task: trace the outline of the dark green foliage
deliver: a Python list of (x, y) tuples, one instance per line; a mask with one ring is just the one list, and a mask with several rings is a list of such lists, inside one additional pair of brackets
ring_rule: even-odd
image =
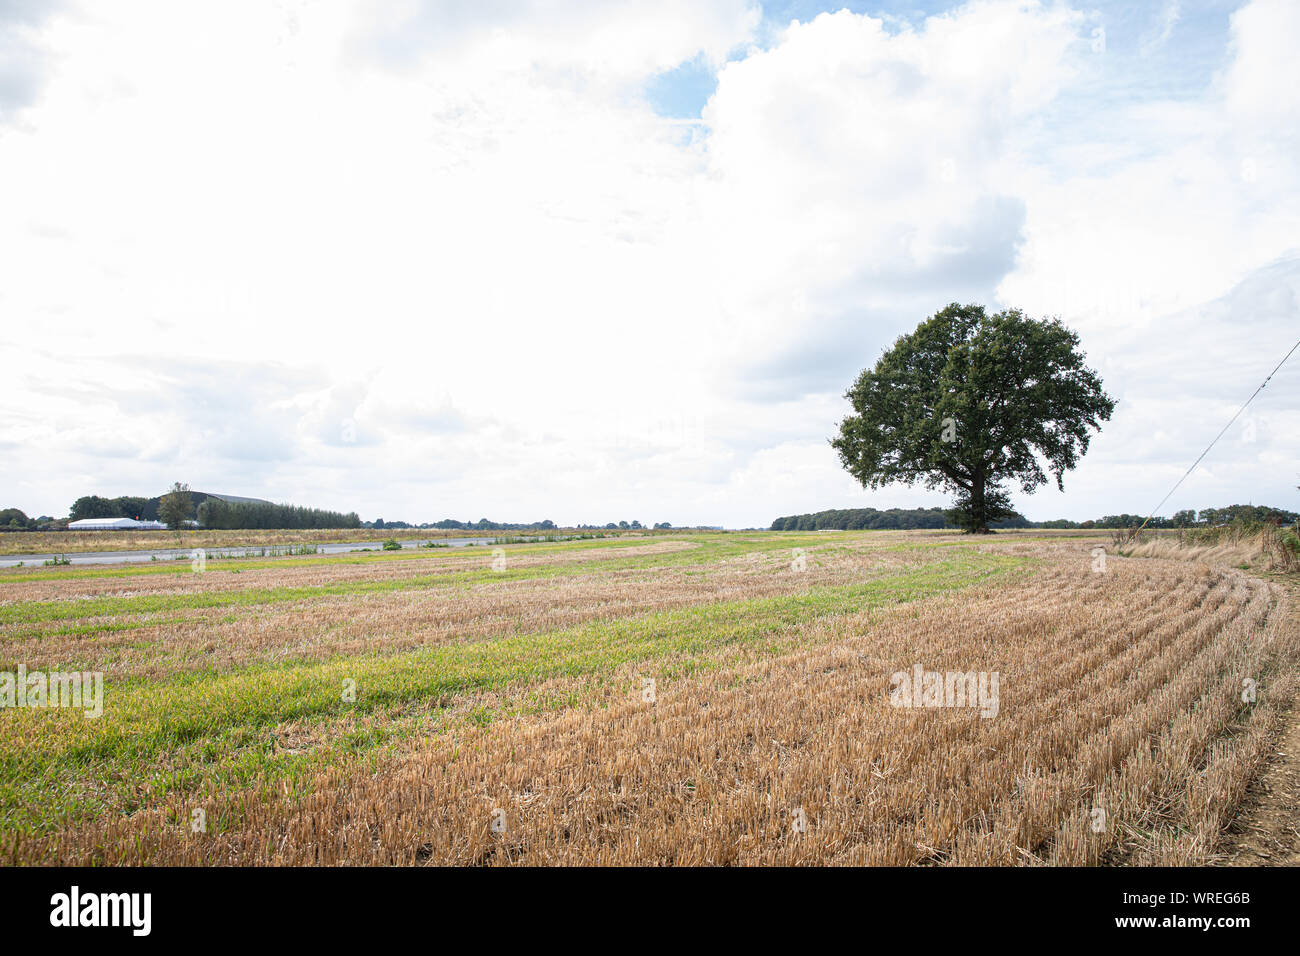
[(1300, 519), (1300, 514), (1288, 510), (1265, 506), (1233, 504), (1222, 508), (1209, 508), (1201, 510), (1199, 514), (1199, 523), (1213, 525), (1241, 522), (1280, 524), (1296, 524)]
[(29, 519), (24, 512), (16, 508), (0, 509), (0, 530), (25, 530), (34, 529), (37, 525), (36, 519)]
[[(921, 509), (890, 509), (883, 511), (872, 508), (838, 509), (809, 514), (781, 517), (772, 522), (770, 530), (779, 531), (948, 529), (961, 527), (950, 519), (948, 509), (939, 508)], [(995, 527), (1033, 527), (1032, 523), (1013, 512), (1011, 516), (997, 523)]]
[(831, 510), (810, 514), (789, 516), (776, 519), (769, 530), (780, 531), (941, 529), (955, 527), (946, 518), (944, 508), (902, 510), (897, 508), (882, 511), (872, 508)]
[[(69, 520), (78, 520), (86, 518), (115, 518), (122, 517), (143, 521), (161, 520), (158, 513), (163, 497), (146, 498), (138, 496), (122, 496), (115, 498), (105, 498), (95, 495), (79, 497), (70, 509)], [(196, 517), (195, 509), (212, 496), (202, 492), (189, 491), (192, 509), (186, 517), (190, 521)]]
[(252, 502), (229, 502), (211, 496), (198, 507), (198, 522), (206, 529), (280, 529), (285, 530), (308, 529), (341, 529), (362, 527), (357, 513), (344, 513), (290, 505)]
[(162, 496), (158, 510), (159, 520), (167, 524), (170, 529), (178, 529), (184, 526), (185, 522), (195, 520), (195, 506), (188, 485), (177, 482), (168, 493)]
[[(885, 511), (867, 508), (831, 510), (810, 514), (781, 517), (772, 522), (770, 530), (779, 531), (936, 529), (962, 527), (961, 518), (950, 509), (889, 509)], [(1278, 525), (1296, 525), (1300, 520), (1300, 514), (1267, 506), (1233, 505), (1225, 508), (1205, 509), (1200, 512), (1205, 518), (1198, 526), (1223, 524)], [(1128, 529), (1141, 526), (1146, 516), (1126, 513), (1081, 522), (1065, 519), (1030, 521), (1012, 511), (1006, 517), (990, 520), (989, 527), (994, 528), (1090, 529)], [(1147, 524), (1147, 528), (1160, 529), (1196, 527), (1195, 510), (1178, 511), (1172, 518), (1156, 516)], [(1005, 496), (998, 504), (1009, 510)]]
[(985, 489), (982, 508), (976, 507), (972, 500), (972, 493), (965, 489), (959, 489), (953, 506), (944, 514), (950, 523), (968, 533), (977, 533), (1018, 518), (1026, 526), (1030, 525), (1014, 509), (1008, 494), (994, 485)]
[(91, 518), (110, 518), (123, 517), (117, 505), (113, 500), (94, 495), (80, 497), (76, 500), (70, 510), (69, 516), (70, 520), (79, 520)]
[(844, 467), (865, 487), (878, 488), (896, 482), (944, 489), (960, 495), (956, 507), (964, 512), (963, 526), (982, 533), (1005, 510), (1002, 483), (1013, 480), (1027, 493), (1048, 480), (1043, 465), (1063, 490), (1063, 476), (1088, 449), (1089, 431), (1110, 418), (1115, 405), (1078, 349), (1078, 336), (1056, 320), (1035, 320), (1014, 309), (987, 316), (982, 306), (951, 304), (896, 341), (871, 370), (864, 370), (846, 395), (855, 411), (841, 422), (839, 434), (831, 440)]
[[(118, 516), (131, 518), (137, 520), (158, 520), (158, 510), (162, 498), (152, 499), (136, 496), (123, 496), (111, 500), (118, 513)], [(191, 497), (193, 504), (200, 497), (191, 492)], [(188, 518), (193, 518), (193, 514), (189, 514)]]
[(491, 530), (495, 531), (510, 530), (532, 530), (536, 529), (549, 530), (556, 527), (553, 521), (549, 519), (537, 522), (525, 523), (495, 522), (485, 518), (475, 522), (464, 522), (449, 518), (430, 524), (418, 526), (440, 529), (453, 530), (459, 529), (468, 530)]
[[(1094, 527), (1109, 529), (1116, 529), (1129, 528), (1141, 526), (1146, 519), (1145, 515), (1123, 513), (1116, 515), (1106, 515), (1096, 521)], [(1153, 517), (1146, 527), (1155, 528), (1163, 527), (1165, 519)]]
[(1197, 512), (1187, 509), (1176, 512), (1172, 518), (1154, 516), (1148, 522), (1146, 515), (1125, 513), (1105, 516), (1095, 523), (1097, 527), (1112, 529), (1139, 527), (1146, 521), (1146, 528), (1160, 529), (1226, 525), (1245, 523), (1257, 525), (1262, 524), (1287, 525), (1296, 523), (1300, 518), (1300, 514), (1276, 507), (1235, 504), (1220, 508), (1208, 508), (1200, 510), (1198, 519)]

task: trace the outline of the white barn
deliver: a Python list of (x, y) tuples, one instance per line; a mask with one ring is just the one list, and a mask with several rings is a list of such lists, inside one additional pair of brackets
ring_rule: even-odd
[(128, 518), (89, 518), (68, 522), (68, 531), (114, 530), (165, 530), (167, 525), (156, 521), (139, 521)]

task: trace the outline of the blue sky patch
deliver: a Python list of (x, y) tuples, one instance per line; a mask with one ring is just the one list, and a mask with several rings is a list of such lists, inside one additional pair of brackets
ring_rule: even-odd
[[(1107, 68), (1085, 95), (1104, 99), (1132, 99), (1150, 93), (1173, 99), (1199, 95), (1225, 60), (1229, 15), (1240, 6), (1239, 0), (1165, 0), (1136, 7), (1121, 0), (1097, 0), (1083, 8), (1104, 31), (1102, 43), (1109, 60)], [(846, 10), (885, 19), (887, 32), (920, 26), (926, 18), (960, 8), (960, 3), (905, 0), (849, 0), (843, 3), (824, 0), (776, 0), (763, 4), (763, 20), (756, 39), (758, 47), (770, 47), (791, 21), (810, 22), (821, 14)], [(701, 55), (655, 77), (646, 85), (645, 97), (660, 116), (697, 120), (717, 85), (717, 73)], [(744, 51), (736, 50), (732, 58), (743, 57)], [(1086, 28), (1081, 35), (1086, 38), (1094, 36)]]
[(709, 98), (717, 87), (717, 75), (702, 55), (673, 69), (657, 75), (647, 85), (646, 96), (656, 112), (663, 116), (687, 119), (698, 119)]

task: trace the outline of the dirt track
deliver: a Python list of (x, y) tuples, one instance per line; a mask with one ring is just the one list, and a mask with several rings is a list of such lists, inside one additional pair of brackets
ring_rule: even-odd
[[(1251, 785), (1239, 816), (1229, 829), (1222, 852), (1225, 864), (1236, 866), (1300, 866), (1300, 695), (1291, 702), (1284, 729), (1275, 743), (1273, 760)], [(1286, 625), (1293, 630), (1300, 629), (1300, 584), (1287, 584), (1291, 606)]]

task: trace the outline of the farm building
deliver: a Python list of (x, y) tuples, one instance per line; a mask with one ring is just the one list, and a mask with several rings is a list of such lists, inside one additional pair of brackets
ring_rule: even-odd
[(166, 525), (156, 521), (139, 521), (129, 518), (89, 518), (69, 522), (67, 528), (72, 531), (113, 530), (161, 530), (166, 529)]

